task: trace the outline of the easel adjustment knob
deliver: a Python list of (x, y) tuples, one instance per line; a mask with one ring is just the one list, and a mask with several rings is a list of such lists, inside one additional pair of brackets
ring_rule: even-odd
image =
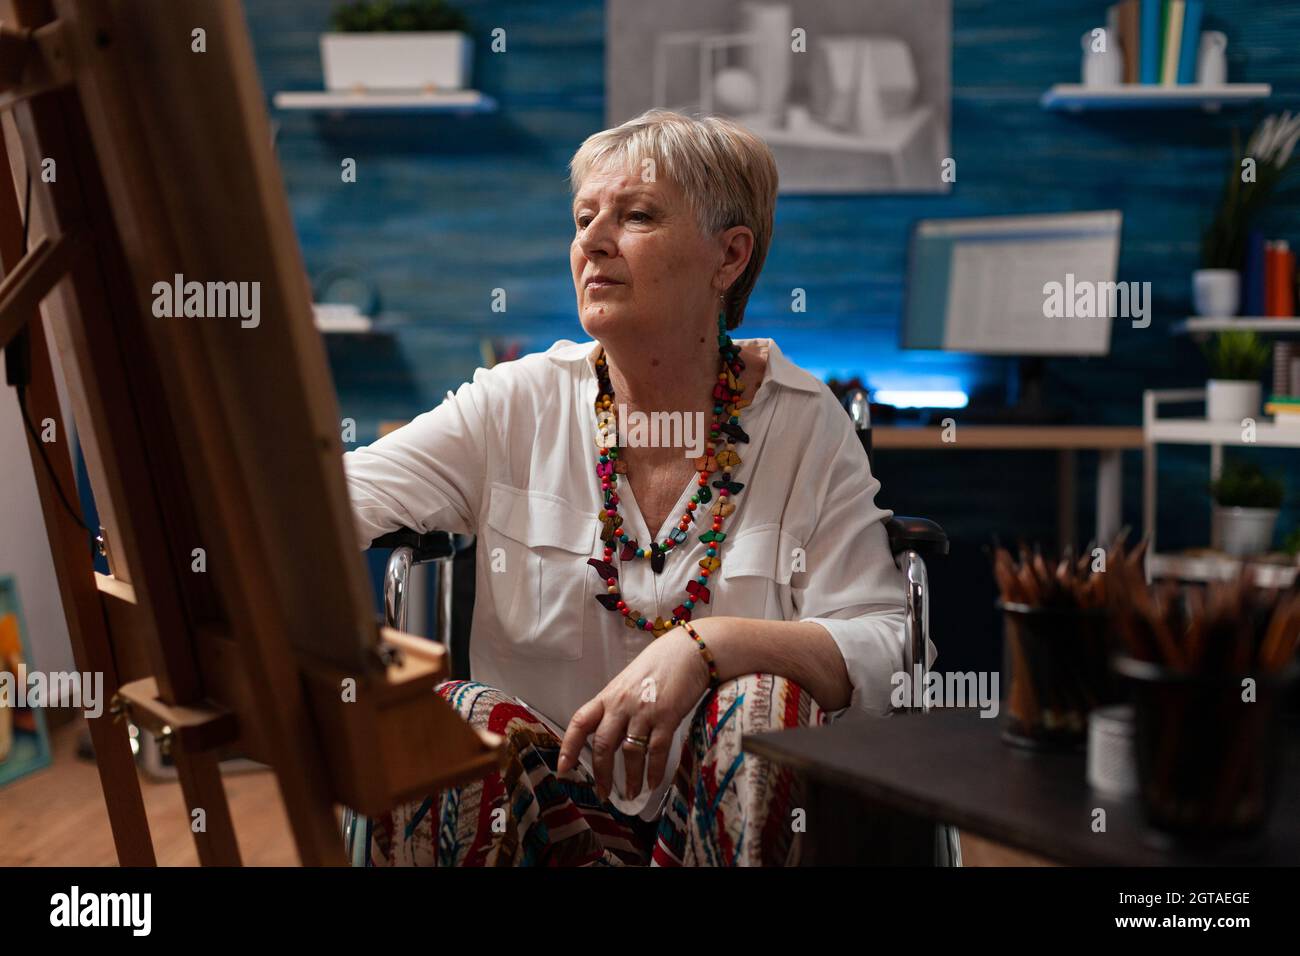
[(115, 693), (110, 701), (109, 708), (109, 713), (114, 724), (120, 724), (124, 719), (129, 718), (129, 701), (119, 693)]
[(385, 668), (390, 667), (401, 667), (405, 660), (402, 649), (390, 643), (382, 642), (377, 646), (377, 653), (381, 663)]

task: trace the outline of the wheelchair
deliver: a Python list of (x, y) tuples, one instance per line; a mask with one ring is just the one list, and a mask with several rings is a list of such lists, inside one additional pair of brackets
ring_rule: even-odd
[[(413, 589), (411, 569), (428, 564), (435, 575), (434, 638), (446, 647), (456, 677), (469, 677), (467, 669), (458, 673), (454, 663), (465, 658), (468, 631), (459, 633), (453, 625), (453, 597), (455, 593), (455, 565), (474, 545), (474, 537), (437, 531), (423, 533), (403, 528), (373, 540), (371, 550), (390, 550), (383, 577), (384, 624), (405, 632)], [(928, 655), (930, 590), (925, 558), (946, 555), (950, 544), (940, 525), (926, 518), (895, 516), (888, 520), (886, 529), (892, 556), (905, 577), (905, 632), (904, 665), (908, 674), (923, 685), (929, 669)], [(872, 433), (868, 396), (862, 389), (854, 389), (842, 401), (874, 472)], [(956, 828), (940, 823), (935, 826), (934, 852), (931, 860), (906, 861), (917, 865), (961, 866), (960, 845)], [(364, 866), (369, 852), (369, 822), (346, 809), (344, 817), (344, 839), (353, 865)], [(927, 708), (923, 694), (921, 705), (902, 707), (901, 713), (923, 713)]]

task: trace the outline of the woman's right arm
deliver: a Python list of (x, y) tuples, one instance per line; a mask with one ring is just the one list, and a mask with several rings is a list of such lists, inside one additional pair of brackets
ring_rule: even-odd
[(488, 433), (498, 376), (480, 368), (472, 383), (467, 383), (440, 405), (372, 444), (344, 454), (343, 461), (359, 542), (363, 549), (382, 534), (405, 527), (422, 532), (436, 530), (467, 534), (476, 532), (485, 487)]

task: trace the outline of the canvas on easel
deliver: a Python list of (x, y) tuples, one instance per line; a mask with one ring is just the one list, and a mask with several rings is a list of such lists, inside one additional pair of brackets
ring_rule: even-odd
[[(207, 828), (194, 836), (203, 863), (238, 863), (238, 849), (218, 769), (220, 757), (236, 750), (273, 766), (303, 863), (344, 863), (335, 803), (372, 814), (439, 787), (479, 777), (499, 759), (499, 738), (474, 731), (432, 691), (447, 669), (442, 647), (378, 627), (345, 491), (340, 417), (278, 168), (241, 5), (233, 0), (144, 4), (128, 0), (3, 0), (0, 4), (0, 111), (13, 188), (0, 188), (0, 344), (21, 341), (31, 365), (16, 372), (28, 415), (59, 419), (51, 361), (59, 363), (67, 384), (103, 528), (85, 529), (63, 500), (72, 480), (68, 448), (30, 449), (79, 669), (103, 671), (118, 723), (90, 721), (121, 862), (153, 862), (122, 716), (168, 739), (191, 813), (202, 808)], [(92, 573), (87, 535), (99, 537), (111, 574)]]

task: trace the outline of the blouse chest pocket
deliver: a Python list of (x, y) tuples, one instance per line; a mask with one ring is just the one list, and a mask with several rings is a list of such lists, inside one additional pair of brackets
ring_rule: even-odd
[(495, 612), (500, 623), (502, 644), (507, 652), (520, 657), (553, 660), (577, 660), (582, 656), (584, 624), (588, 614), (595, 572), (585, 562), (593, 553), (600, 526), (593, 516), (550, 494), (520, 490), (500, 483), (492, 483), (486, 519), (486, 576)]
[(802, 554), (798, 540), (774, 523), (747, 529), (724, 542), (720, 553), (722, 586), (712, 613), (772, 620), (787, 620), (792, 618), (794, 610), (790, 585), (792, 572), (802, 570)]

